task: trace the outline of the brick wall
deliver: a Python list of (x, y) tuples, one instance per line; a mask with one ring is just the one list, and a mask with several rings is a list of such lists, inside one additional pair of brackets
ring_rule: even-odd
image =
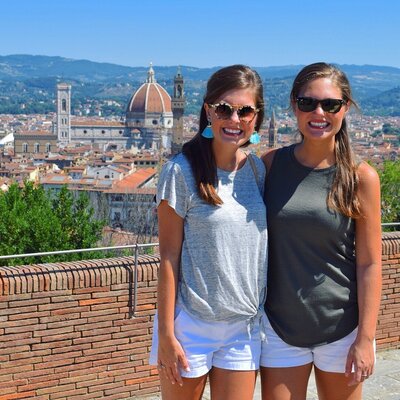
[[(0, 267), (0, 400), (23, 399), (50, 400), (55, 399), (74, 400), (146, 398), (146, 396), (159, 391), (157, 371), (146, 364), (151, 343), (151, 329), (156, 306), (156, 289), (159, 258), (154, 256), (139, 256), (136, 312), (133, 318), (134, 261), (132, 257), (53, 264), (32, 265), (19, 267)], [(383, 294), (377, 334), (378, 349), (400, 348), (400, 232), (383, 234)]]
[(159, 391), (158, 372), (147, 364), (148, 353), (151, 345), (152, 322), (156, 307), (156, 290), (158, 263), (158, 257), (145, 256), (139, 258), (136, 313), (132, 319), (134, 258), (130, 257), (55, 264), (32, 265), (20, 267), (0, 267), (0, 400), (33, 398), (37, 400), (58, 399), (76, 400), (145, 398), (147, 394)]
[(383, 270), (382, 291), (382, 298), (376, 337), (378, 350), (394, 348), (400, 348), (400, 232), (383, 233), (382, 244), (382, 266)]

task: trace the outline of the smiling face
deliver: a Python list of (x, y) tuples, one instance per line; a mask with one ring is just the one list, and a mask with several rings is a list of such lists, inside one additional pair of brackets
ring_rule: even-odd
[[(304, 140), (323, 140), (334, 141), (335, 136), (341, 128), (343, 120), (349, 107), (348, 104), (343, 105), (338, 113), (330, 113), (325, 111), (321, 108), (321, 104), (318, 104), (316, 109), (310, 112), (306, 112), (300, 111), (296, 103), (292, 104), (297, 120), (299, 131), (303, 134)], [(301, 90), (298, 97), (310, 97), (321, 100), (330, 98), (333, 99), (342, 99), (343, 96), (339, 87), (329, 78), (317, 78), (306, 83)]]
[(229, 119), (219, 119), (216, 114), (213, 108), (206, 104), (204, 106), (208, 117), (210, 121), (214, 136), (213, 145), (216, 149), (222, 146), (233, 146), (237, 148), (243, 145), (247, 142), (254, 131), (257, 120), (257, 114), (251, 122), (240, 121), (238, 116), (236, 107), (241, 106), (251, 106), (256, 108), (256, 103), (254, 91), (249, 89), (233, 89), (228, 91), (215, 101), (215, 104), (220, 103), (227, 103), (235, 107), (235, 110)]

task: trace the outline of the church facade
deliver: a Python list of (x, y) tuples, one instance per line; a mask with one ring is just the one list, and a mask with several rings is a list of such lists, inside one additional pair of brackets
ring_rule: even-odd
[(58, 146), (63, 147), (73, 144), (89, 144), (103, 151), (126, 149), (149, 149), (160, 150), (161, 148), (176, 149), (182, 146), (181, 139), (183, 135), (183, 129), (182, 118), (185, 106), (184, 85), (180, 69), (174, 79), (174, 87), (173, 102), (167, 91), (157, 83), (152, 65), (150, 65), (146, 82), (141, 85), (132, 95), (128, 104), (124, 122), (109, 121), (86, 118), (76, 118), (71, 115), (71, 85), (64, 83), (57, 84), (57, 117), (55, 127), (55, 132), (57, 136)]

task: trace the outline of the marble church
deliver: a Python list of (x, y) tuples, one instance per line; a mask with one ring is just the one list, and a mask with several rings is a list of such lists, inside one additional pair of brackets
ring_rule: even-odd
[(174, 90), (172, 98), (164, 88), (156, 82), (154, 68), (150, 65), (146, 81), (132, 95), (127, 106), (124, 122), (110, 121), (75, 117), (71, 115), (71, 85), (67, 83), (57, 83), (57, 114), (55, 126), (55, 131), (59, 148), (74, 144), (90, 144), (103, 151), (126, 149), (151, 149), (158, 150), (162, 148), (176, 152), (181, 149), (183, 138), (183, 114), (185, 105), (184, 84), (183, 78), (179, 68), (174, 80)]

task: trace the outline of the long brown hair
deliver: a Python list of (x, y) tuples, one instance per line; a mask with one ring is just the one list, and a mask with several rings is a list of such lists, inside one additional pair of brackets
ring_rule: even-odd
[(248, 89), (254, 92), (256, 107), (260, 110), (257, 114), (255, 128), (256, 132), (260, 129), (264, 116), (264, 109), (263, 88), (261, 79), (257, 72), (247, 66), (238, 64), (222, 68), (215, 72), (208, 81), (207, 88), (203, 101), (200, 116), (199, 129), (196, 135), (188, 142), (183, 145), (182, 153), (189, 159), (196, 182), (200, 197), (208, 203), (214, 205), (218, 205), (222, 204), (222, 200), (218, 195), (215, 188), (217, 181), (217, 168), (214, 155), (212, 149), (212, 139), (204, 138), (201, 134), (208, 124), (207, 116), (204, 104), (214, 103), (222, 97), (227, 91), (235, 89)]
[[(343, 118), (341, 128), (335, 136), (335, 150), (336, 170), (331, 189), (327, 197), (327, 204), (329, 208), (337, 210), (348, 217), (355, 218), (359, 217), (361, 213), (360, 208), (360, 203), (357, 194), (358, 182), (357, 167), (352, 149), (351, 148), (346, 119)], [(294, 106), (296, 99), (305, 85), (311, 81), (321, 78), (329, 78), (341, 91), (342, 95), (342, 99), (358, 108), (358, 107), (352, 96), (350, 84), (345, 74), (335, 66), (327, 63), (320, 62), (306, 66), (299, 72), (294, 81), (290, 96), (292, 106)]]

